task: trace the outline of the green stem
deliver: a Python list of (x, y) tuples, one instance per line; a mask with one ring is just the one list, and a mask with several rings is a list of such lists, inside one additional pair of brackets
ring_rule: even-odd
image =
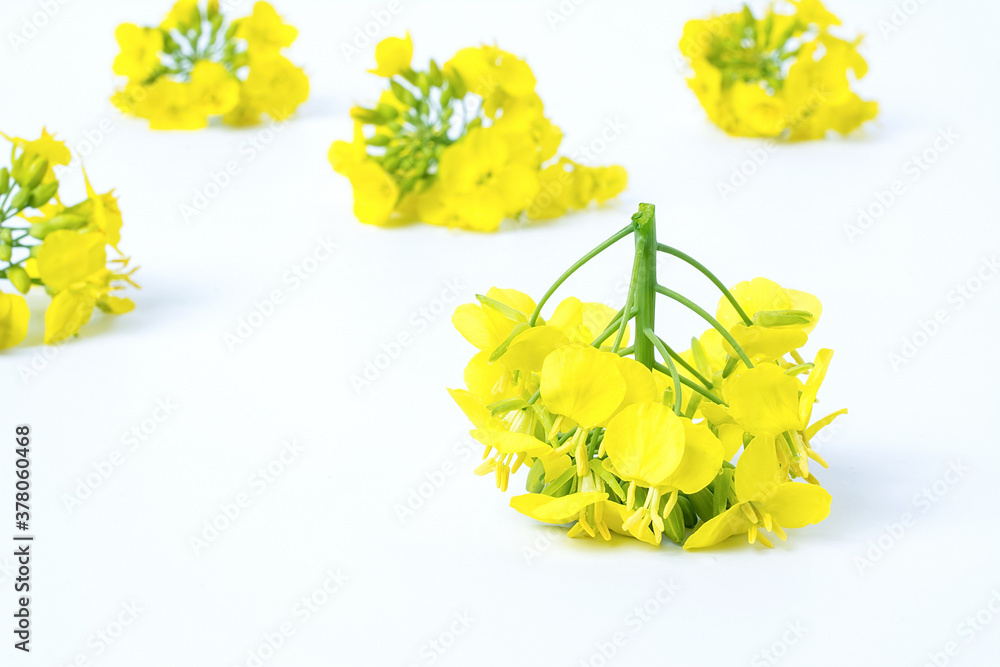
[[(638, 269), (636, 272), (634, 302), (637, 310), (636, 321), (637, 332), (651, 331), (655, 328), (656, 274), (656, 255), (657, 249), (655, 219), (655, 207), (651, 204), (640, 203), (638, 212), (632, 216), (635, 232), (635, 265)], [(645, 336), (636, 335), (634, 358), (648, 368), (652, 368), (654, 361), (654, 349), (652, 340)]]
[[(624, 309), (622, 309), (615, 316), (602, 334), (595, 338), (591, 345), (594, 347), (598, 347), (604, 343), (612, 334), (619, 330), (621, 322), (620, 322)], [(626, 321), (633, 319), (635, 315), (635, 311), (633, 310), (628, 317)]]
[(674, 291), (661, 285), (656, 285), (656, 291), (682, 304), (699, 315), (715, 328), (732, 347), (737, 353), (747, 368), (753, 368), (753, 365), (745, 353), (728, 331), (712, 316), (702, 308), (690, 300)]
[(728, 288), (706, 267), (696, 260), (680, 250), (664, 244), (658, 244), (658, 250), (677, 257), (697, 269), (719, 288), (726, 298), (734, 308), (746, 325), (750, 326), (752, 322)]
[(705, 378), (690, 364), (686, 361), (658, 336), (657, 337), (658, 340), (673, 359), (689, 372), (705, 386), (706, 388), (711, 389), (714, 385)]
[(621, 239), (635, 231), (631, 225), (624, 228), (608, 239), (603, 242), (585, 255), (560, 276), (544, 295), (538, 304), (529, 321), (529, 326), (534, 326), (540, 314), (542, 308), (547, 301), (562, 284), (567, 279), (578, 269), (594, 257)]
[[(715, 403), (725, 406), (728, 405), (724, 400), (690, 380), (682, 376), (679, 377), (681, 384), (689, 388)], [(652, 368), (668, 375), (670, 374), (669, 368), (658, 362), (654, 362)]]
[(679, 417), (683, 410), (683, 404), (681, 386), (678, 372), (665, 345), (651, 329), (647, 328), (642, 332), (658, 350), (666, 363), (670, 375), (673, 381), (675, 398), (674, 405), (674, 411)]

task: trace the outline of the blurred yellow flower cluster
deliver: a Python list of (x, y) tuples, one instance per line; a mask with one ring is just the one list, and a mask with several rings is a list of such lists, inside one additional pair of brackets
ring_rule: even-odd
[[(132, 282), (128, 259), (117, 250), (121, 237), (122, 217), (113, 192), (97, 194), (84, 173), (87, 198), (74, 205), (65, 205), (59, 195), (60, 184), (53, 167), (70, 164), (71, 154), (67, 147), (43, 129), (41, 137), (35, 140), (0, 135), (12, 145), (10, 166), (0, 167), (0, 279), (7, 279), (15, 293), (0, 293), (0, 350), (22, 343), (27, 333), (30, 311), (24, 296), (34, 286), (42, 287), (52, 298), (45, 315), (45, 344), (54, 344), (74, 335), (89, 321), (95, 307), (107, 313), (120, 314), (134, 309), (132, 301), (115, 294)], [(108, 260), (108, 246), (116, 256)]]
[[(681, 251), (656, 242), (654, 207), (644, 203), (630, 225), (587, 254), (556, 281), (539, 303), (517, 290), (492, 288), (475, 303), (459, 306), (452, 319), (457, 329), (478, 351), (464, 370), (466, 388), (449, 391), (474, 426), (473, 437), (485, 446), (484, 459), (475, 472), (494, 476), (499, 489), (506, 491), (510, 475), (525, 466), (527, 493), (511, 498), (510, 506), (525, 515), (549, 524), (573, 524), (568, 535), (608, 541), (612, 533), (659, 545), (663, 535), (688, 549), (708, 547), (739, 533), (770, 547), (769, 533), (785, 540), (785, 530), (823, 521), (829, 513), (831, 498), (810, 470), (809, 459), (827, 466), (810, 444), (818, 432), (846, 409), (813, 421), (813, 407), (833, 352), (821, 349), (809, 363), (797, 352), (819, 320), (822, 306), (814, 296), (759, 278), (726, 289), (708, 269)], [(636, 249), (629, 294), (621, 311), (568, 296), (545, 319), (540, 315), (548, 299), (573, 272), (609, 246), (632, 234)], [(675, 256), (703, 273), (724, 292), (714, 315), (656, 281), (657, 253)], [(666, 296), (699, 314), (712, 326), (680, 353), (654, 332), (656, 295)]]
[(377, 225), (402, 224), (419, 220), (430, 224), (479, 231), (496, 231), (503, 219), (524, 216), (529, 219), (547, 219), (616, 197), (625, 187), (627, 176), (622, 166), (598, 167), (556, 157), (563, 133), (545, 117), (543, 103), (535, 91), (535, 77), (526, 62), (494, 46), (463, 48), (441, 66), (432, 60), (424, 72), (412, 69), (412, 42), (409, 34), (404, 38), (387, 38), (376, 47), (377, 68), (370, 71), (390, 81), (375, 108), (356, 107), (351, 111), (355, 122), (353, 141), (334, 141), (328, 155), (333, 168), (350, 180), (354, 193), (354, 212), (361, 222)]
[(840, 25), (840, 20), (824, 8), (819, 0), (793, 0), (776, 4), (789, 10), (780, 12), (773, 3), (762, 18), (756, 18), (747, 5), (742, 11), (687, 22), (679, 48), (689, 62), (694, 75), (687, 80), (712, 121), (730, 135), (752, 137), (779, 137), (794, 140), (823, 139), (831, 129), (846, 135), (877, 115), (878, 103), (863, 100), (851, 90), (850, 72), (855, 80), (866, 76), (867, 64), (857, 51), (860, 38), (849, 41), (832, 35), (829, 27)]
[(257, 124), (264, 114), (278, 121), (288, 118), (308, 96), (308, 80), (304, 72), (281, 54), (282, 49), (292, 44), (299, 31), (283, 22), (270, 4), (257, 1), (250, 15), (228, 23), (219, 9), (219, 0), (209, 0), (203, 10), (197, 0), (179, 0), (158, 27), (142, 27), (132, 24), (120, 24), (114, 33), (122, 52), (114, 59), (113, 72), (128, 80), (112, 99), (113, 103), (125, 112), (148, 120), (152, 129), (199, 129), (207, 126), (210, 118), (220, 116), (225, 124), (240, 126)]

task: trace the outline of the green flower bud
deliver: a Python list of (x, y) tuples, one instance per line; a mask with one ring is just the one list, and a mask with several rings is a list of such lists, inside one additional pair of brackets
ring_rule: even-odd
[(25, 163), (25, 155), (23, 152), (13, 161), (12, 165), (11, 174), (15, 182), (20, 184), (23, 180), (27, 166)]
[(401, 102), (412, 107), (416, 105), (416, 99), (412, 92), (410, 91), (397, 81), (393, 80), (389, 82), (391, 89), (395, 97)]
[(753, 318), (753, 323), (765, 327), (774, 327), (790, 325), (800, 325), (812, 323), (813, 319), (812, 314), (806, 311), (798, 310), (776, 310), (772, 311), (760, 311), (755, 314)]
[(366, 140), (366, 144), (373, 146), (377, 146), (382, 147), (386, 146), (390, 143), (392, 138), (390, 136), (383, 134), (376, 134)]
[(467, 89), (461, 75), (456, 71), (452, 71), (448, 77), (449, 85), (452, 90), (452, 95), (457, 99), (464, 98), (467, 92)]
[(0, 243), (8, 245), (12, 244), (12, 230), (9, 228), (0, 228)]
[(415, 84), (419, 89), (424, 97), (429, 96), (430, 90), (430, 82), (426, 74), (422, 72), (416, 74), (416, 80)]
[(27, 205), (31, 194), (31, 190), (23, 187), (12, 197), (10, 204), (12, 211), (20, 211)]
[(708, 521), (715, 516), (713, 509), (713, 496), (712, 492), (708, 487), (693, 494), (687, 496), (699, 518), (704, 521)]
[(680, 498), (678, 498), (678, 504), (675, 504), (670, 513), (664, 517), (664, 529), (663, 534), (675, 543), (680, 544), (684, 541), (686, 533), (684, 513), (682, 509), (679, 505)]
[(0, 245), (0, 261), (10, 261), (12, 254), (12, 246), (8, 244), (4, 243)]
[(684, 522), (684, 526), (687, 528), (692, 528), (698, 521), (697, 515), (691, 502), (686, 496), (680, 494), (677, 504), (680, 507), (683, 514)]
[(526, 488), (529, 493), (539, 493), (544, 487), (544, 465), (540, 459), (536, 457), (529, 471), (526, 483)]
[(28, 171), (25, 184), (25, 188), (29, 190), (33, 189), (40, 184), (45, 175), (49, 165), (48, 160), (43, 158), (37, 158), (32, 164)]
[(397, 118), (399, 114), (399, 112), (397, 108), (391, 105), (383, 103), (379, 103), (375, 109), (374, 112), (379, 118), (386, 122), (391, 121)]
[(436, 62), (432, 59), (430, 63), (428, 76), (430, 84), (440, 88), (443, 84), (443, 77), (441, 71)]
[(16, 289), (23, 294), (28, 292), (31, 286), (31, 280), (27, 272), (20, 265), (14, 265), (7, 268), (7, 278)]
[(56, 181), (42, 185), (34, 189), (30, 198), (30, 207), (37, 208), (49, 202), (55, 195), (60, 184)]
[(10, 177), (8, 169), (4, 167), (0, 169), (0, 195), (5, 195), (9, 191), (10, 185)]
[[(452, 94), (452, 90), (449, 86), (449, 88), (443, 88), (440, 95), (440, 103), (442, 106), (446, 106), (450, 103), (453, 98)], [(449, 107), (448, 111), (452, 110)]]
[(366, 124), (371, 124), (380, 125), (385, 123), (380, 116), (373, 110), (360, 107), (356, 107), (351, 109), (350, 113), (353, 119)]

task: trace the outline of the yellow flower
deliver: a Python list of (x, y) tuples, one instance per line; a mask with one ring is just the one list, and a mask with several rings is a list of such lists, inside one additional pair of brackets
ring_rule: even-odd
[(57, 292), (84, 280), (104, 267), (106, 260), (106, 238), (99, 232), (80, 233), (68, 230), (58, 230), (48, 234), (36, 254), (38, 274), (47, 287)]
[(590, 429), (600, 425), (609, 419), (625, 398), (627, 387), (625, 379), (619, 369), (616, 354), (599, 351), (589, 346), (568, 345), (553, 352), (546, 357), (542, 366), (540, 387), (541, 397), (546, 407), (553, 413), (572, 420), (583, 429)]
[(202, 60), (195, 64), (190, 77), (190, 95), (191, 103), (208, 115), (216, 115), (225, 113), (232, 109), (238, 102), (240, 97), (240, 82), (223, 65), (210, 61)]
[(165, 31), (178, 30), (183, 32), (197, 25), (201, 19), (198, 4), (199, 0), (178, 0), (160, 24), (160, 28)]
[(354, 214), (363, 223), (383, 226), (388, 224), (399, 198), (399, 188), (391, 176), (380, 166), (372, 160), (364, 160), (356, 165), (347, 175), (352, 185), (354, 194)]
[(790, 482), (778, 462), (773, 436), (758, 436), (747, 447), (737, 463), (735, 473), (735, 491), (739, 502), (703, 524), (685, 542), (684, 549), (706, 548), (735, 535), (746, 531), (750, 544), (758, 540), (770, 548), (771, 544), (762, 531), (772, 532), (783, 540), (787, 537), (783, 528), (797, 528), (822, 521), (829, 515), (831, 499), (829, 492), (816, 485)]
[(271, 5), (266, 2), (257, 2), (250, 16), (235, 21), (236, 28), (235, 37), (246, 40), (251, 57), (261, 60), (277, 56), (281, 48), (292, 45), (298, 34), (297, 29), (290, 25), (283, 23), (280, 17)]
[[(815, 327), (822, 313), (821, 303), (816, 297), (805, 292), (784, 288), (774, 282), (764, 278), (756, 278), (751, 281), (738, 283), (730, 291), (753, 323), (747, 326), (727, 298), (721, 298), (718, 305), (716, 318), (731, 334), (740, 346), (754, 362), (771, 361), (805, 344), (809, 334)], [(737, 355), (728, 342), (722, 342), (725, 348), (732, 356)]]
[[(491, 353), (508, 338), (516, 325), (526, 323), (536, 306), (535, 302), (527, 295), (516, 290), (492, 287), (486, 294), (489, 300), (478, 304), (464, 304), (458, 307), (452, 317), (452, 323), (462, 336), (479, 350)], [(491, 305), (493, 301), (507, 308), (504, 309)]]
[(421, 218), (428, 223), (447, 226), (456, 226), (477, 231), (495, 231), (503, 219), (521, 212), (530, 204), (538, 189), (538, 173), (531, 165), (534, 156), (513, 150), (514, 146), (503, 135), (484, 128), (475, 128), (463, 140), (446, 149), (440, 160), (438, 178), (434, 186), (422, 200), (420, 210)]
[(116, 197), (110, 192), (98, 195), (93, 188), (85, 171), (83, 171), (88, 198), (86, 205), (82, 210), (87, 212), (89, 217), (88, 226), (100, 232), (105, 238), (107, 243), (116, 249), (120, 240), (120, 231), (123, 223), (121, 212), (118, 206)]
[(767, 92), (756, 83), (735, 82), (732, 86), (729, 94), (734, 115), (739, 118), (746, 130), (740, 133), (744, 136), (767, 137), (776, 137), (785, 129), (786, 123), (785, 119), (786, 111), (782, 99)]
[(163, 50), (164, 45), (163, 34), (159, 29), (145, 28), (132, 24), (126, 23), (118, 26), (115, 30), (115, 37), (122, 51), (115, 58), (113, 64), (113, 73), (127, 77), (131, 81), (141, 82), (151, 75), (160, 63), (160, 54)]
[(58, 165), (64, 166), (70, 163), (72, 156), (64, 142), (58, 140), (43, 127), (40, 138), (35, 140), (29, 140), (19, 137), (10, 137), (2, 133), (0, 135), (9, 141), (17, 148), (23, 151), (23, 163), (28, 166), (40, 158), (47, 161), (48, 167), (42, 179), (41, 183), (49, 183), (55, 180), (54, 167)]
[(533, 93), (536, 82), (534, 75), (527, 63), (510, 53), (493, 46), (467, 47), (457, 52), (443, 67), (446, 74), (457, 73), (469, 91), (484, 98), (484, 110), (488, 118), (495, 118), (498, 110), (505, 105), (508, 98), (524, 97)]
[(303, 70), (281, 55), (262, 60), (251, 58), (249, 72), (241, 88), (241, 102), (232, 113), (224, 117), (224, 122), (235, 125), (247, 124), (247, 118), (256, 123), (261, 112), (266, 113), (275, 120), (284, 120), (292, 115), (298, 106), (307, 99), (309, 91), (308, 79)]
[(408, 31), (405, 38), (391, 37), (383, 40), (376, 46), (375, 55), (377, 67), (368, 71), (379, 76), (389, 78), (403, 73), (410, 68), (413, 50), (413, 43)]
[(22, 342), (26, 336), (30, 314), (26, 301), (21, 295), (0, 293), (0, 350), (12, 348)]
[(785, 431), (797, 429), (799, 425), (799, 394), (802, 384), (797, 378), (785, 374), (782, 368), (774, 364), (765, 364), (749, 369), (745, 369), (730, 377), (723, 386), (733, 419), (746, 431), (754, 435), (768, 435), (775, 436)]
[(190, 130), (204, 128), (207, 124), (207, 115), (203, 109), (197, 108), (192, 99), (190, 84), (182, 83), (160, 77), (144, 89), (144, 95), (134, 103), (134, 114), (149, 120), (151, 129), (168, 130)]

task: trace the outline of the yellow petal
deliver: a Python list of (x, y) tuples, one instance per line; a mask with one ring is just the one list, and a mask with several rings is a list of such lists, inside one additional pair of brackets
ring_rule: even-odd
[[(765, 278), (759, 277), (748, 282), (744, 281), (732, 287), (730, 291), (747, 315), (752, 319), (757, 312), (764, 310), (786, 310), (791, 308), (792, 302), (785, 290), (778, 284)], [(719, 302), (716, 315), (716, 319), (728, 330), (742, 320), (728, 300), (723, 296)]]
[(779, 486), (765, 504), (765, 511), (771, 514), (775, 521), (781, 526), (787, 528), (798, 528), (824, 520), (829, 515), (831, 503), (831, 496), (825, 489), (814, 484), (789, 482)]
[(747, 446), (736, 464), (735, 477), (735, 487), (738, 498), (743, 502), (764, 500), (774, 493), (780, 484), (787, 482), (779, 464), (775, 447), (775, 439), (771, 436), (758, 436)]
[(619, 407), (619, 411), (630, 405), (641, 403), (657, 403), (662, 391), (658, 389), (653, 373), (641, 363), (629, 357), (617, 357), (618, 368), (626, 383), (626, 394)]
[(412, 40), (408, 31), (405, 38), (390, 37), (382, 41), (376, 46), (375, 53), (377, 68), (368, 71), (379, 76), (390, 78), (409, 69), (411, 63), (413, 48)]
[(685, 493), (695, 493), (706, 487), (717, 475), (722, 464), (724, 450), (722, 442), (712, 433), (704, 422), (696, 424), (687, 419), (683, 419), (684, 435), (684, 446), (682, 459), (678, 467), (656, 486), (662, 489), (680, 490)]
[(532, 493), (511, 497), (510, 506), (519, 512), (542, 522), (554, 524), (564, 524), (571, 521), (585, 508), (608, 498), (608, 493), (589, 492), (571, 494), (558, 498), (536, 493)]
[(0, 294), (0, 350), (10, 348), (22, 342), (26, 336), (30, 314), (26, 301), (21, 295), (13, 294)]
[(632, 481), (647, 487), (655, 487), (677, 469), (685, 452), (685, 432), (682, 419), (674, 414), (672, 410), (659, 403), (644, 403), (627, 407), (614, 417), (606, 427), (603, 443), (604, 449), (618, 474), (624, 481)]
[[(733, 326), (730, 333), (737, 343), (754, 363), (774, 361), (790, 351), (804, 346), (808, 338), (807, 333), (800, 328), (784, 327), (772, 328), (755, 325), (748, 326), (740, 323)], [(724, 340), (724, 349), (733, 357), (738, 356), (735, 350), (728, 342)]]
[(787, 430), (797, 429), (799, 425), (799, 390), (801, 383), (798, 379), (785, 374), (781, 368), (774, 364), (764, 364), (741, 372), (727, 381), (726, 396), (730, 405), (730, 412), (734, 420), (747, 431), (755, 435), (768, 434), (775, 435)]
[(808, 312), (812, 315), (812, 319), (810, 323), (801, 327), (807, 334), (811, 332), (818, 323), (822, 312), (822, 305), (819, 299), (813, 295), (805, 292), (785, 288), (784, 290), (790, 299), (791, 303), (790, 309)]
[(809, 372), (800, 400), (799, 414), (800, 418), (800, 429), (807, 429), (819, 389), (824, 379), (833, 355), (833, 350), (824, 348), (817, 352), (814, 362), (814, 366)]
[(746, 532), (751, 525), (737, 504), (702, 525), (685, 541), (683, 548), (687, 550), (710, 547), (719, 543), (734, 535)]
[(515, 337), (499, 360), (504, 366), (513, 371), (517, 370), (532, 373), (536, 373), (540, 371), (546, 357), (554, 350), (569, 343), (569, 340), (564, 332), (554, 326), (546, 325), (528, 328)]
[(592, 428), (606, 421), (621, 403), (626, 393), (626, 382), (618, 369), (617, 355), (598, 351), (588, 346), (568, 345), (554, 351), (546, 357), (542, 367), (540, 383), (541, 397), (546, 407), (553, 413), (566, 416), (578, 423), (583, 428)]
[(530, 456), (535, 456), (550, 451), (551, 447), (547, 443), (525, 434), (496, 429), (477, 429), (471, 433), (475, 439), (485, 445), (493, 448), (504, 454), (519, 453), (524, 453)]
[(482, 401), (470, 392), (464, 390), (448, 389), (450, 395), (477, 429), (488, 429), (501, 428), (500, 421), (493, 416), (490, 411)]
[(743, 436), (744, 432), (742, 428), (735, 424), (723, 424), (718, 427), (719, 437), (722, 443), (724, 452), (723, 456), (726, 461), (731, 461), (733, 457), (740, 449), (743, 445)]
[(848, 410), (846, 408), (834, 412), (815, 422), (805, 431), (805, 437), (810, 440), (815, 436), (817, 432), (834, 421), (835, 418), (843, 414), (847, 414)]

